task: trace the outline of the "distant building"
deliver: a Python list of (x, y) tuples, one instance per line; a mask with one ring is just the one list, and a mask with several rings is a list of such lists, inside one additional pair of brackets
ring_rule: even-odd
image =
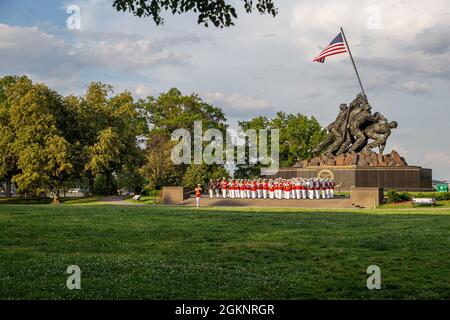
[[(5, 197), (6, 195), (6, 183), (2, 182), (0, 184), (0, 197)], [(16, 186), (13, 184), (15, 183), (11, 183), (11, 196), (16, 196)]]

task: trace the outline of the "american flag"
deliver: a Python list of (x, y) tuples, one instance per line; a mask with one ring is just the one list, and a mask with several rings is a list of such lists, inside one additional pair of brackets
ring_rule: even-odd
[(347, 52), (347, 49), (343, 39), (342, 33), (339, 33), (323, 51), (315, 58), (312, 60), (317, 62), (324, 63), (326, 57), (338, 54)]

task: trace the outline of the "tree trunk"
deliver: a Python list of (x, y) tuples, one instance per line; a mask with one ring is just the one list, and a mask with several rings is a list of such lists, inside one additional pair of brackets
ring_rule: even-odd
[(94, 195), (94, 177), (90, 176), (88, 177), (89, 181), (89, 195), (92, 196)]
[(9, 198), (12, 197), (11, 183), (11, 179), (10, 178), (6, 178), (5, 181), (5, 197)]
[(52, 205), (53, 204), (59, 204), (61, 203), (60, 198), (60, 192), (58, 188), (54, 194), (53, 199)]
[(113, 183), (113, 180), (112, 171), (108, 170), (104, 172), (106, 178), (107, 190), (107, 195), (117, 195), (117, 191), (115, 183)]

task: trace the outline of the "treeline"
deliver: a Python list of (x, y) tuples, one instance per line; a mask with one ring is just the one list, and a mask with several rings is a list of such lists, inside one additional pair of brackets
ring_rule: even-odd
[[(34, 195), (42, 193), (52, 193), (55, 202), (59, 201), (60, 192), (78, 186), (86, 190), (93, 195), (111, 195), (124, 188), (132, 192), (140, 192), (142, 188), (169, 185), (181, 185), (192, 186), (197, 183), (206, 183), (210, 178), (219, 179), (229, 174), (222, 165), (173, 165), (170, 156), (174, 142), (169, 139), (174, 129), (185, 128), (193, 133), (194, 121), (202, 121), (203, 129), (215, 128), (225, 132), (227, 125), (225, 115), (221, 109), (205, 102), (196, 94), (184, 96), (178, 89), (172, 89), (155, 97), (136, 100), (129, 91), (115, 93), (111, 86), (97, 82), (91, 83), (83, 96), (63, 96), (41, 83), (34, 83), (26, 77), (7, 76), (0, 79), (0, 179), (6, 187), (6, 195), (10, 197), (11, 183), (15, 184), (19, 193)], [(291, 165), (300, 158), (311, 156), (309, 152), (325, 134), (316, 120), (299, 114), (293, 115), (278, 113), (274, 119), (258, 118), (241, 123), (245, 129), (265, 126), (281, 129), (280, 140), (280, 160), (283, 165)], [(257, 174), (257, 166), (242, 166), (237, 168), (236, 175), (243, 177)], [(147, 139), (146, 148), (140, 148), (137, 142), (138, 135)]]

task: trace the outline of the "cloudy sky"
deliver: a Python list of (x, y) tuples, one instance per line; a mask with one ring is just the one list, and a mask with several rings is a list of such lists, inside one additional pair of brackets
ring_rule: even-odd
[[(398, 120), (399, 126), (390, 139), (386, 150), (395, 149), (408, 160), (409, 164), (433, 168), (433, 178), (450, 178), (450, 143), (449, 139), (450, 105), (450, 6), (449, 0), (379, 0), (375, 1), (291, 0), (278, 0), (279, 14), (276, 18), (254, 14), (248, 15), (241, 13), (235, 27), (221, 30), (199, 26), (191, 15), (173, 17), (166, 16), (165, 26), (155, 26), (151, 19), (140, 19), (124, 13), (117, 13), (111, 6), (113, 0), (0, 0), (0, 76), (10, 74), (27, 75), (35, 81), (44, 82), (63, 94), (82, 94), (91, 81), (101, 81), (113, 85), (117, 91), (128, 89), (137, 97), (156, 95), (175, 86), (185, 93), (197, 92), (204, 99), (223, 108), (228, 119), (232, 122), (262, 114), (272, 116), (280, 110), (314, 116), (325, 126), (336, 117), (339, 103), (351, 101), (359, 89), (348, 55), (344, 54), (329, 58), (324, 64), (313, 63), (312, 58), (338, 34), (341, 24), (345, 31), (373, 110), (381, 112), (390, 120)], [(72, 21), (66, 9), (72, 5), (80, 7), (80, 29), (67, 28), (67, 20)]]

